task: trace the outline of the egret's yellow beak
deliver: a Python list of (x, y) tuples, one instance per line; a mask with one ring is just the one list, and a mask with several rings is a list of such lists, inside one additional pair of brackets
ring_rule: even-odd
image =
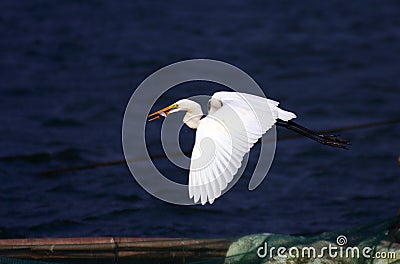
[(177, 104), (173, 104), (171, 105), (153, 113), (148, 116), (148, 121), (152, 121), (157, 119), (161, 117), (162, 116), (166, 117), (170, 112), (172, 110), (178, 108), (178, 106)]

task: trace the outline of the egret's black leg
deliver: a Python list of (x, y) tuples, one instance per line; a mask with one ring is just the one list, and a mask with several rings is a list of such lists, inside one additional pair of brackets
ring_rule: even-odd
[[(336, 142), (345, 144), (349, 144), (349, 141), (345, 139), (340, 138), (338, 135), (326, 135), (316, 132), (301, 125), (291, 120), (290, 119), (287, 123), (302, 130), (314, 135), (320, 137)], [(283, 122), (285, 122), (284, 120)]]
[(299, 134), (307, 137), (313, 140), (322, 144), (340, 148), (347, 149), (348, 149), (345, 145), (349, 144), (348, 140), (342, 139), (338, 137), (334, 136), (327, 136), (316, 132), (302, 126), (292, 121), (285, 121), (278, 119), (276, 125), (279, 126), (284, 127), (295, 132)]

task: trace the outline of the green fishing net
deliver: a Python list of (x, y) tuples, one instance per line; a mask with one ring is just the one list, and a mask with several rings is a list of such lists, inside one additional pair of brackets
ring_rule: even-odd
[(330, 232), (326, 232), (315, 236), (295, 236), (272, 234), (259, 234), (242, 237), (233, 243), (229, 248), (224, 263), (350, 263), (400, 263), (400, 218), (397, 217), (353, 228)]

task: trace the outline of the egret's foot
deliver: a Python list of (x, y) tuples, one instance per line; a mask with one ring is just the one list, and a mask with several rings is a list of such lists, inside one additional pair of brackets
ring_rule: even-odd
[(342, 144), (351, 145), (349, 140), (341, 138), (339, 135), (320, 135), (321, 138), (334, 142), (340, 143)]
[(349, 150), (349, 149), (346, 145), (339, 143), (331, 141), (328, 141), (325, 143), (322, 144), (328, 145), (334, 147), (336, 147), (344, 149)]
[(314, 139), (318, 142), (322, 144), (330, 146), (344, 149), (348, 150), (349, 148), (345, 145), (349, 145), (348, 141), (346, 140), (342, 140), (343, 142), (337, 140), (341, 138), (334, 137), (334, 138), (327, 136), (321, 136), (323, 137), (316, 138)]

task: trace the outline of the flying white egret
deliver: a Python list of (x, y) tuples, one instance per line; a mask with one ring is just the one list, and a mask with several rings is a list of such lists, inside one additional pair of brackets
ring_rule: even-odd
[(293, 113), (278, 108), (279, 102), (250, 94), (235, 92), (216, 92), (208, 102), (208, 115), (203, 118), (203, 113), (200, 105), (192, 100), (182, 99), (171, 105), (153, 113), (148, 116), (148, 122), (178, 111), (186, 111), (182, 121), (192, 129), (197, 129), (195, 143), (191, 158), (189, 178), (189, 195), (196, 203), (200, 201), (204, 205), (207, 201), (211, 204), (218, 198), (241, 166), (242, 161), (245, 155), (258, 140), (274, 125), (282, 126), (323, 144), (346, 149), (348, 141), (333, 135), (324, 135), (306, 128), (292, 121), (297, 116)]

